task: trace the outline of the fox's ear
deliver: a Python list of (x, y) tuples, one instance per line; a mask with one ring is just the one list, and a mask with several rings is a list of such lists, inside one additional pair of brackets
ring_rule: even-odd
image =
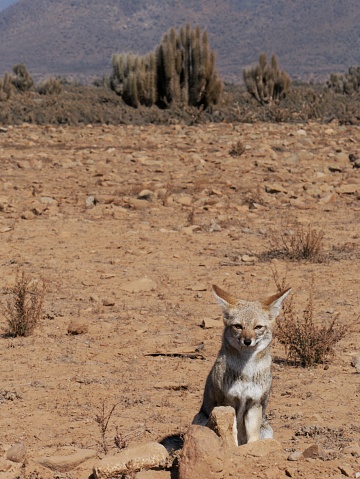
[(225, 311), (232, 307), (236, 305), (237, 301), (234, 297), (217, 286), (213, 285), (212, 287), (213, 293), (215, 297), (221, 306)]
[(269, 311), (270, 320), (275, 320), (279, 313), (283, 302), (290, 292), (292, 288), (288, 288), (288, 289), (282, 291), (271, 296), (262, 302), (262, 305), (265, 310)]

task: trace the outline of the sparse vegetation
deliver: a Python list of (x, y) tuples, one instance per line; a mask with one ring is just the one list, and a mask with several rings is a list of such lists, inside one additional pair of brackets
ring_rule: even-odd
[(164, 36), (159, 46), (152, 53), (142, 57), (131, 54), (114, 54), (112, 61), (113, 72), (111, 78), (111, 86), (114, 91), (121, 96), (127, 104), (136, 107), (140, 105), (150, 106), (156, 104), (162, 107), (168, 107), (174, 105), (188, 105), (196, 107), (206, 107), (218, 103), (222, 92), (222, 83), (215, 69), (215, 53), (210, 49), (206, 30), (203, 33), (198, 25), (194, 31), (188, 23), (185, 28), (181, 27), (178, 33), (173, 27)]
[(360, 66), (356, 67), (350, 67), (345, 75), (331, 74), (327, 84), (328, 87), (337, 93), (351, 95), (355, 93), (360, 91)]
[(271, 59), (271, 66), (267, 62), (266, 53), (261, 53), (259, 59), (259, 63), (251, 68), (243, 70), (243, 76), (246, 87), (249, 93), (261, 104), (270, 103), (274, 100), (278, 100), (284, 98), (289, 92), (291, 85), (291, 80), (289, 75), (283, 70), (279, 68), (277, 57), (274, 54)]
[[(293, 296), (290, 297), (283, 307), (282, 317), (278, 319), (275, 332), (275, 336), (285, 348), (287, 355), (287, 359), (303, 367), (311, 367), (331, 360), (334, 356), (336, 344), (345, 336), (348, 331), (348, 327), (343, 325), (338, 325), (338, 319), (339, 315), (335, 314), (331, 320), (325, 324), (323, 322), (319, 327), (315, 321), (315, 313), (313, 301), (314, 287), (314, 277), (309, 284), (309, 294), (306, 306), (301, 315), (298, 311), (299, 307), (294, 304)], [(273, 270), (273, 278), (278, 290), (281, 291), (286, 287), (286, 278), (280, 279), (276, 270)]]
[(56, 78), (52, 77), (50, 77), (45, 80), (41, 82), (36, 86), (36, 90), (39, 94), (44, 95), (49, 95), (60, 94), (62, 90), (62, 85), (60, 80)]
[(305, 226), (296, 222), (292, 227), (271, 232), (270, 242), (272, 247), (270, 252), (266, 252), (268, 257), (281, 257), (286, 258), (292, 261), (299, 261), (304, 260), (316, 262), (320, 261), (324, 259), (323, 248), (324, 231), (314, 228), (310, 225)]
[(5, 72), (4, 79), (0, 79), (0, 101), (5, 101), (9, 99), (12, 95), (14, 90), (14, 82), (12, 76)]
[(242, 141), (240, 140), (233, 144), (231, 150), (230, 148), (229, 154), (234, 157), (239, 156), (241, 156), (245, 151), (245, 147)]
[(15, 87), (18, 91), (25, 92), (31, 90), (34, 84), (34, 82), (32, 78), (28, 72), (25, 65), (23, 64), (18, 64), (13, 67), (13, 72), (15, 76), (13, 80), (13, 83)]
[[(104, 454), (108, 454), (108, 448), (106, 440), (106, 435), (109, 423), (110, 420), (113, 414), (117, 404), (113, 405), (107, 413), (106, 410), (106, 403), (104, 399), (98, 415), (97, 413), (95, 418), (100, 428), (101, 440), (100, 444)], [(116, 438), (118, 437), (119, 444), (120, 444), (123, 438), (119, 436), (119, 432), (117, 430), (117, 435), (114, 439), (115, 443), (118, 447), (120, 446), (116, 444), (117, 440)]]
[(44, 300), (46, 289), (46, 285), (44, 279), (34, 279), (22, 272), (17, 274), (15, 285), (10, 289), (6, 305), (3, 309), (3, 313), (7, 321), (7, 334), (12, 337), (25, 336), (29, 336), (34, 330), (42, 316)]

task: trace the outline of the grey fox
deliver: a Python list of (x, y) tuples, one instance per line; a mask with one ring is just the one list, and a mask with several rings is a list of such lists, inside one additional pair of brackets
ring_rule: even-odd
[(273, 438), (272, 427), (266, 422), (265, 411), (269, 397), (272, 380), (270, 346), (274, 324), (284, 300), (290, 292), (290, 288), (273, 295), (263, 301), (250, 302), (237, 299), (221, 289), (214, 285), (213, 290), (215, 296), (223, 309), (224, 329), (221, 349), (206, 381), (203, 402), (200, 410), (193, 420), (193, 424), (205, 425), (213, 408), (219, 406), (232, 406), (235, 410), (235, 425), (234, 429), (237, 433), (236, 443), (240, 445), (265, 438)]

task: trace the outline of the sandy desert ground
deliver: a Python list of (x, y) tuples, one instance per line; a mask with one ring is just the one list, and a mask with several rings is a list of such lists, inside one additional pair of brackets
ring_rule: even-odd
[[(274, 381), (268, 412), (276, 437), (287, 455), (318, 443), (325, 451), (322, 457), (274, 463), (254, 460), (249, 469), (239, 471), (239, 478), (331, 478), (360, 477), (360, 376), (350, 364), (353, 357), (360, 354), (360, 172), (349, 160), (349, 154), (360, 155), (360, 127), (333, 124), (211, 124), (188, 127), (180, 125), (159, 126), (9, 127), (0, 131), (0, 206), (1, 300), (3, 304), (19, 270), (36, 278), (43, 277), (48, 285), (43, 318), (33, 334), (24, 338), (7, 338), (5, 317), (1, 314), (0, 361), (0, 477), (6, 479), (18, 477), (71, 479), (89, 478), (95, 458), (66, 473), (56, 473), (38, 463), (39, 459), (89, 448), (100, 457), (104, 456), (97, 416), (116, 405), (105, 434), (110, 455), (118, 451), (113, 439), (117, 435), (128, 446), (185, 432), (200, 405), (205, 379), (219, 349), (222, 330), (221, 312), (210, 290), (214, 283), (244, 299), (261, 299), (276, 291), (271, 268), (276, 267), (281, 277), (286, 274), (300, 316), (305, 308), (312, 277), (314, 281), (314, 306), (318, 324), (328, 321), (339, 312), (339, 323), (351, 324), (349, 334), (338, 343), (334, 361), (307, 370), (287, 363), (284, 347), (275, 340), (272, 346)], [(270, 239), (297, 222), (325, 231), (322, 262), (296, 262), (285, 259), (264, 260), (273, 246)], [(9, 447), (20, 442), (27, 448), (26, 466), (5, 459)], [(77, 335), (67, 334), (70, 322), (77, 322), (85, 332)], [(229, 154), (239, 140), (246, 148), (241, 157)], [(209, 328), (202, 327), (204, 319), (219, 320)]]

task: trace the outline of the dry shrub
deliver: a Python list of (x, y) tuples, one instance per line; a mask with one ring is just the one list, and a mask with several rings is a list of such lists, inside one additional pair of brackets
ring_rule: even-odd
[(245, 147), (243, 143), (240, 140), (236, 142), (238, 143), (233, 144), (231, 149), (229, 152), (230, 155), (234, 157), (241, 156), (245, 151)]
[(272, 232), (270, 240), (272, 249), (273, 250), (266, 255), (270, 257), (281, 257), (286, 258), (292, 261), (297, 261), (306, 260), (316, 262), (322, 261), (324, 259), (323, 250), (323, 243), (324, 233), (322, 230), (318, 230), (310, 225), (306, 226), (296, 223), (292, 229), (286, 229), (279, 232)]
[(17, 274), (16, 278), (15, 285), (10, 289), (6, 304), (3, 309), (3, 313), (7, 321), (7, 335), (14, 337), (20, 336), (23, 337), (28, 336), (32, 333), (42, 316), (44, 300), (46, 289), (46, 285), (44, 279), (36, 280), (22, 272)]
[[(310, 283), (309, 294), (306, 306), (301, 315), (298, 313), (298, 309), (294, 304), (292, 295), (285, 303), (281, 319), (278, 320), (275, 332), (275, 335), (279, 342), (284, 345), (288, 360), (305, 367), (309, 367), (329, 361), (333, 358), (336, 344), (345, 336), (350, 326), (338, 325), (338, 314), (333, 317), (327, 324), (323, 324), (318, 327), (315, 323), (315, 314), (313, 302), (314, 284), (314, 277)], [(286, 278), (280, 280), (276, 270), (272, 270), (273, 274), (273, 278), (278, 290), (281, 291), (286, 288)]]

